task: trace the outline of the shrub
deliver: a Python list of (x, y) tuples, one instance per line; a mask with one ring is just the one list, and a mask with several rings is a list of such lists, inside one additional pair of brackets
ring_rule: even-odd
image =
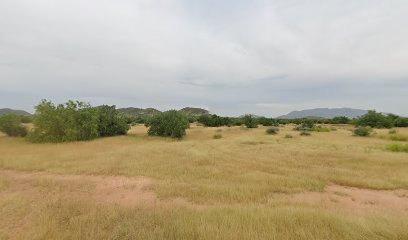
[(368, 136), (372, 133), (372, 129), (368, 127), (359, 127), (357, 128), (353, 131), (355, 136), (360, 136), (364, 137)]
[(278, 133), (279, 129), (279, 128), (274, 127), (272, 128), (268, 128), (266, 131), (267, 135), (268, 134), (274, 135)]
[(293, 136), (289, 134), (287, 134), (286, 133), (285, 138), (293, 138)]
[(408, 154), (408, 144), (400, 144), (395, 143), (387, 145), (387, 150), (395, 152), (407, 152)]
[(169, 110), (171, 111), (164, 112), (156, 115), (152, 117), (148, 123), (146, 124), (149, 128), (148, 133), (149, 135), (158, 136), (177, 138), (181, 138), (186, 135), (186, 130), (189, 126), (189, 122), (187, 117), (183, 114), (175, 110)]
[(215, 139), (221, 139), (222, 138), (222, 134), (216, 134), (212, 137)]
[(30, 133), (29, 138), (32, 142), (62, 142), (86, 140), (90, 140), (99, 136), (98, 129), (98, 113), (97, 109), (93, 108), (87, 103), (70, 101), (64, 104), (54, 105), (51, 101), (43, 100), (40, 104), (36, 106), (36, 114), (33, 121), (34, 125), (34, 130)]
[(0, 131), (4, 132), (5, 133), (9, 136), (18, 137), (25, 137), (27, 134), (27, 130), (23, 125), (22, 127), (21, 117), (18, 116), (13, 114), (9, 114), (1, 117), (0, 118)]
[(248, 114), (243, 117), (243, 119), (244, 125), (248, 128), (257, 128), (257, 124), (256, 120), (252, 115)]
[(389, 131), (389, 134), (396, 134), (397, 132), (397, 130), (393, 129)]
[(232, 125), (232, 121), (230, 118), (226, 117), (221, 117), (214, 114), (212, 115), (208, 115), (208, 114), (206, 115), (202, 115), (199, 117), (198, 117), (197, 121), (207, 127), (215, 127), (226, 126), (230, 126)]
[(393, 125), (393, 121), (391, 117), (388, 117), (384, 115), (373, 110), (369, 110), (368, 113), (362, 116), (355, 121), (356, 126), (370, 127), (375, 128), (391, 128)]
[(300, 136), (311, 136), (311, 133), (306, 131), (301, 131), (300, 134)]
[(128, 130), (129, 130), (129, 126), (125, 118), (119, 115), (118, 111), (117, 111), (115, 106), (110, 106), (104, 105), (97, 108), (98, 110), (98, 130), (99, 136), (103, 137), (107, 136), (126, 135)]
[(298, 126), (294, 128), (296, 129), (293, 130), (300, 131), (311, 131), (314, 127), (315, 129), (315, 121), (311, 119), (302, 119)]

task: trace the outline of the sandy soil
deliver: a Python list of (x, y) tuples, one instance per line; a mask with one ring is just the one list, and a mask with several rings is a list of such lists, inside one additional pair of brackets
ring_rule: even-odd
[[(195, 208), (200, 208), (204, 206), (195, 205), (181, 198), (160, 200), (152, 189), (152, 180), (148, 177), (102, 176), (76, 175), (56, 175), (39, 172), (35, 173), (4, 170), (0, 170), (0, 175), (4, 185), (0, 192), (0, 197), (15, 194), (23, 194), (29, 198), (37, 199), (42, 198), (57, 198), (90, 199), (98, 203), (116, 204), (127, 207), (168, 207), (183, 206)], [(278, 194), (274, 195), (272, 200), (282, 201), (293, 204), (300, 204), (339, 210), (349, 212), (355, 214), (360, 214), (370, 213), (376, 211), (390, 211), (408, 214), (408, 190), (382, 191), (355, 188), (336, 185), (329, 185), (324, 192), (305, 192), (293, 194)]]

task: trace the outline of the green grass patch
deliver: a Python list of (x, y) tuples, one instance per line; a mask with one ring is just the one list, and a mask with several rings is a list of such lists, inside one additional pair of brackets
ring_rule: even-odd
[(404, 152), (408, 153), (408, 144), (404, 144), (392, 143), (394, 144), (389, 144), (386, 146), (387, 150), (394, 152)]

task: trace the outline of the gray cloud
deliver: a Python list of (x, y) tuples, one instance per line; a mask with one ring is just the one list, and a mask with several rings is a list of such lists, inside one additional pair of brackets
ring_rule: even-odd
[(340, 107), (344, 106), (375, 109), (407, 115), (408, 111), (402, 103), (408, 101), (408, 69), (405, 65), (408, 61), (408, 2), (401, 0), (318, 1), (295, 0), (266, 1), (262, 0), (250, 1), (143, 0), (131, 1), (90, 0), (84, 1), (42, 0), (38, 1), (20, 0), (2, 0), (0, 6), (0, 107), (12, 107), (30, 110), (42, 97), (61, 102), (72, 98), (89, 101), (93, 104), (115, 104), (119, 106), (155, 107), (165, 109), (192, 106), (204, 107), (218, 114), (235, 115), (250, 113), (272, 116), (283, 114), (291, 110), (313, 107)]

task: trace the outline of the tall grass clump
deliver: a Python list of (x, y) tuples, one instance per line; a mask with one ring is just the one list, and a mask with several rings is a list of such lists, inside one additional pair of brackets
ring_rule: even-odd
[(390, 134), (386, 137), (389, 138), (390, 140), (397, 141), (408, 141), (408, 135), (404, 134), (400, 134), (396, 133), (394, 134)]
[(394, 143), (392, 144), (388, 144), (386, 147), (387, 150), (394, 152), (404, 152), (408, 153), (408, 144), (402, 144)]
[(9, 136), (16, 137), (25, 137), (27, 134), (27, 129), (23, 126), (22, 125), (22, 119), (21, 117), (14, 114), (9, 114), (1, 117), (0, 118), (0, 131), (4, 132), (5, 133)]

